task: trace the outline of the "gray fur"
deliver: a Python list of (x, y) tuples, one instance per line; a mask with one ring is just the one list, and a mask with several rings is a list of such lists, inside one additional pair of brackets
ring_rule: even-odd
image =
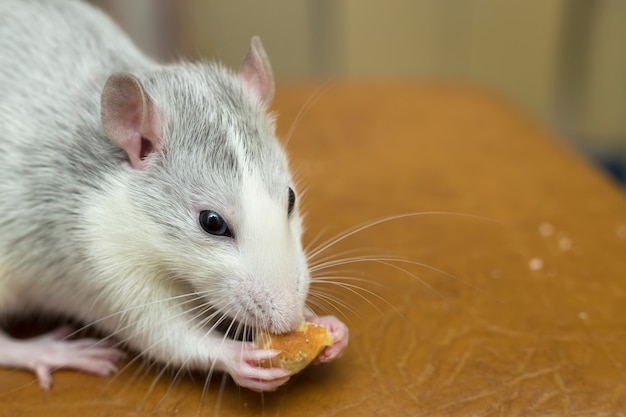
[[(61, 275), (67, 264), (77, 265), (82, 260), (72, 241), (67, 239), (77, 227), (76, 219), (82, 209), (81, 197), (87, 189), (98, 188), (105, 174), (120, 164), (124, 157), (122, 152), (102, 135), (99, 125), (99, 90), (111, 71), (120, 68), (147, 67), (151, 64), (121, 36), (111, 24), (98, 31), (88, 30), (103, 18), (93, 9), (82, 11), (83, 19), (70, 20), (79, 5), (58, 1), (3, 1), (0, 6), (0, 196), (0, 262), (16, 279), (27, 280), (29, 276), (50, 275), (52, 270)], [(112, 44), (120, 45), (130, 52), (125, 60), (113, 49)], [(78, 37), (70, 28), (86, 35)]]
[[(158, 65), (144, 56), (108, 18), (98, 11), (73, 0), (0, 0), (0, 314), (30, 310), (42, 310), (74, 316), (87, 322), (97, 322), (106, 330), (117, 334), (139, 350), (144, 349), (120, 320), (97, 321), (129, 306), (129, 298), (146, 296), (148, 289), (128, 285), (134, 293), (119, 294), (111, 283), (156, 274), (150, 294), (166, 294), (166, 288), (188, 285), (178, 278), (217, 276), (225, 272), (202, 258), (208, 249), (216, 256), (228, 249), (208, 239), (197, 226), (194, 212), (198, 207), (232, 211), (236, 230), (243, 199), (237, 192), (246, 173), (260, 178), (268, 194), (287, 212), (287, 190), (291, 183), (285, 155), (274, 137), (272, 119), (266, 116), (266, 109), (235, 75), (217, 64), (187, 64)], [(145, 171), (134, 171), (130, 166), (124, 151), (116, 147), (104, 134), (100, 120), (100, 95), (108, 76), (117, 71), (130, 72), (140, 80), (163, 118), (163, 148), (150, 156)], [(116, 255), (97, 252), (100, 243), (98, 229), (127, 242), (129, 246), (111, 249)], [(178, 361), (190, 366), (200, 366), (191, 345)], [(165, 342), (160, 352), (147, 352), (151, 357), (175, 363)], [(125, 262), (136, 266), (122, 270), (126, 276), (116, 276), (120, 256), (135, 257)], [(101, 213), (119, 220), (119, 224), (101, 224)], [(306, 292), (308, 281), (299, 277), (300, 291)], [(161, 320), (153, 306), (154, 322)], [(172, 305), (172, 316), (182, 307)], [(299, 217), (294, 222), (299, 237)], [(170, 336), (176, 338), (174, 326)]]

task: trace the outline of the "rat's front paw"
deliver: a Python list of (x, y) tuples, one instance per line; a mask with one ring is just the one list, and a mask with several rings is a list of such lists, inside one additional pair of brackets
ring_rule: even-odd
[(48, 390), (52, 384), (52, 372), (58, 369), (72, 369), (104, 376), (116, 371), (115, 363), (125, 355), (109, 342), (104, 342), (93, 339), (71, 340), (66, 339), (73, 331), (67, 327), (63, 327), (54, 331), (35, 338), (23, 340), (18, 340), (7, 338), (0, 338), (0, 363), (5, 366), (30, 370), (36, 373), (41, 388)]
[(326, 348), (319, 354), (314, 363), (324, 363), (332, 361), (340, 357), (343, 353), (348, 344), (349, 336), (349, 331), (346, 325), (334, 316), (315, 316), (307, 318), (307, 321), (325, 326), (332, 335), (333, 337), (333, 345)]
[(241, 386), (258, 392), (269, 391), (274, 391), (289, 380), (289, 372), (281, 368), (264, 368), (259, 366), (260, 362), (274, 358), (280, 352), (273, 350), (267, 350), (259, 349), (252, 343), (244, 343), (238, 351), (233, 352), (231, 363), (227, 367), (228, 372), (236, 383)]

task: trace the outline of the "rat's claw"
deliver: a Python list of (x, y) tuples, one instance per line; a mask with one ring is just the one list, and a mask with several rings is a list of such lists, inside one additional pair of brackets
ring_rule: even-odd
[(7, 339), (0, 340), (1, 363), (7, 366), (31, 370), (35, 373), (42, 388), (48, 391), (52, 384), (52, 372), (58, 369), (72, 369), (104, 376), (108, 375), (116, 371), (115, 363), (124, 357), (124, 353), (114, 347), (111, 342), (102, 342), (95, 339), (71, 340), (63, 339), (73, 333), (71, 328), (63, 327), (49, 333), (30, 339), (21, 340)]
[(274, 358), (281, 352), (277, 350), (267, 349), (259, 349), (252, 343), (246, 343), (241, 353), (242, 359), (248, 362), (253, 363), (258, 363), (264, 360), (268, 360)]
[(62, 354), (55, 357), (49, 356), (40, 358), (38, 362), (34, 364), (34, 371), (38, 379), (40, 387), (46, 390), (50, 390), (52, 383), (52, 372), (58, 369), (65, 368), (77, 370), (102, 376), (106, 376), (118, 371), (114, 364), (115, 360), (113, 359), (120, 356), (110, 355), (111, 359), (99, 359), (79, 354), (78, 357), (74, 357), (70, 360)]
[(281, 386), (288, 382), (289, 376), (280, 378), (270, 381), (265, 381), (258, 379), (253, 379), (255, 378), (244, 380), (240, 385), (242, 386), (256, 392), (271, 392), (277, 390)]
[(274, 391), (289, 380), (289, 372), (281, 368), (264, 368), (259, 366), (258, 363), (264, 360), (272, 359), (281, 352), (272, 350), (257, 349), (255, 345), (251, 343), (246, 343), (241, 350), (234, 355), (234, 364), (229, 368), (229, 373), (235, 382), (239, 385), (257, 392), (270, 391)]

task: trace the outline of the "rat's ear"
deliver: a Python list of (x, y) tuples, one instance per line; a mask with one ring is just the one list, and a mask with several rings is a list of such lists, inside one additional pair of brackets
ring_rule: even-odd
[(140, 170), (145, 167), (145, 158), (161, 144), (162, 133), (161, 118), (156, 108), (149, 98), (139, 80), (133, 75), (126, 73), (115, 73), (108, 78), (103, 90), (101, 100), (101, 116), (103, 129), (108, 138), (127, 153), (133, 168)]
[(273, 97), (275, 88), (274, 84), (274, 80), (270, 63), (258, 36), (253, 36), (250, 47), (239, 69), (239, 75), (255, 92), (261, 101), (265, 106), (269, 105)]

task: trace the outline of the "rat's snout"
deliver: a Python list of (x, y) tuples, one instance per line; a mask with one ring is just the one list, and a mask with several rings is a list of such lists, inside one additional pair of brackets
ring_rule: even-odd
[(298, 328), (304, 319), (304, 299), (306, 298), (297, 287), (297, 280), (292, 276), (289, 283), (282, 279), (271, 279), (255, 276), (242, 283), (240, 291), (240, 305), (249, 325), (276, 333), (284, 333)]
[(307, 263), (301, 244), (301, 228), (300, 219), (297, 214), (290, 211), (288, 201), (290, 188), (285, 184), (284, 193), (268, 192), (269, 188), (259, 181), (262, 175), (244, 176), (243, 184), (244, 208), (237, 241), (242, 264), (242, 275), (238, 291), (239, 305), (246, 317), (247, 324), (277, 333), (282, 333), (297, 329), (304, 319), (304, 308), (308, 287), (309, 279)]
[(294, 242), (290, 236), (282, 239), (274, 239), (273, 244), (262, 248), (256, 248), (247, 259), (247, 274), (240, 284), (240, 304), (244, 310), (250, 325), (264, 329), (274, 333), (282, 333), (297, 329), (304, 319), (304, 310), (308, 287), (308, 270), (305, 257), (301, 253), (299, 242)]

